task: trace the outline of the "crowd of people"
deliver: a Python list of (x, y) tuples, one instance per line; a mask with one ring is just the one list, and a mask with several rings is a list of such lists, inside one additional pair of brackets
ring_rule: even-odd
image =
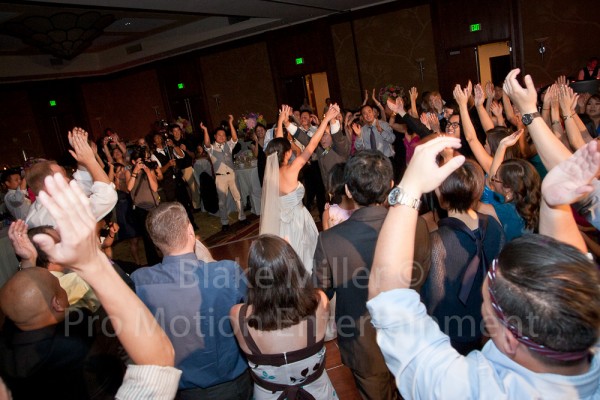
[[(455, 85), (452, 99), (443, 99), (439, 92), (369, 95), (360, 109), (344, 111), (330, 100), (321, 119), (310, 109), (281, 105), (277, 123), (238, 133), (232, 115), (211, 134), (202, 123), (199, 135), (184, 133), (183, 126), (158, 124), (156, 132), (127, 144), (113, 129), (94, 142), (81, 127), (69, 132), (70, 153), (78, 168), (72, 173), (54, 161), (42, 160), (3, 173), (4, 202), (12, 220), (7, 234), (20, 261), (19, 271), (0, 289), (0, 376), (15, 400), (48, 396), (67, 399), (104, 398), (133, 399), (338, 399), (325, 367), (325, 341), (336, 338), (342, 361), (349, 370), (363, 399), (438, 398), (596, 398), (600, 396), (600, 363), (597, 354), (600, 332), (600, 273), (594, 260), (600, 255), (599, 180), (600, 94), (576, 93), (564, 76), (538, 90), (528, 75), (520, 85), (515, 69), (500, 83)], [(256, 180), (262, 187), (259, 236), (251, 242), (246, 271), (234, 260), (216, 260), (197, 235), (195, 213), (206, 210), (219, 217), (223, 231), (230, 231), (230, 196), (240, 225), (245, 224), (247, 211), (236, 182), (235, 153), (242, 147), (256, 158)], [(113, 259), (112, 247), (116, 240), (129, 244), (135, 262), (130, 266)], [(146, 257), (140, 255), (140, 236)]]

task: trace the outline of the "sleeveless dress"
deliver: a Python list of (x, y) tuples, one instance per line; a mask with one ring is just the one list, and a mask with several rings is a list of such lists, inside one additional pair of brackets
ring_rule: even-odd
[(257, 346), (248, 329), (246, 314), (248, 305), (244, 304), (241, 308), (239, 314), (239, 325), (245, 342), (251, 353), (246, 355), (251, 372), (251, 376), (254, 382), (254, 400), (326, 400), (339, 399), (325, 370), (325, 349), (323, 340), (316, 342), (316, 329), (314, 315), (307, 319), (307, 347), (286, 353), (272, 354), (263, 354)]
[(283, 196), (279, 196), (280, 208), (280, 221), (279, 236), (287, 240), (302, 260), (305, 269), (312, 274), (314, 253), (315, 252), (318, 236), (318, 231), (313, 218), (309, 212), (303, 205), (302, 200), (304, 196), (305, 190), (304, 186), (299, 182), (297, 188), (293, 191)]

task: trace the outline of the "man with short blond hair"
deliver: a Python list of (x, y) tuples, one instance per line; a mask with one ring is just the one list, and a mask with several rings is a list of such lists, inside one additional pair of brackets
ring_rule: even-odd
[(175, 366), (183, 371), (179, 386), (178, 399), (250, 399), (252, 392), (252, 383), (244, 359), (241, 355), (228, 318), (231, 307), (243, 301), (247, 290), (247, 283), (242, 269), (233, 261), (206, 262), (198, 259), (194, 252), (197, 241), (183, 205), (176, 203), (163, 203), (149, 213), (146, 224), (150, 236), (154, 243), (164, 254), (162, 262), (152, 267), (138, 269), (131, 276), (135, 284), (136, 292), (162, 326), (172, 342), (175, 350)]

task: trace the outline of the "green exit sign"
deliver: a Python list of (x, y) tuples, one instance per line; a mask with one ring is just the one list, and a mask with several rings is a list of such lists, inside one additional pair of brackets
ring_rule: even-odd
[(304, 64), (304, 59), (301, 57), (295, 59), (296, 65), (299, 65)]
[(481, 29), (481, 24), (477, 23), (478, 24), (471, 24), (470, 27), (470, 32), (474, 32), (482, 30)]
[(49, 104), (51, 107), (55, 107), (57, 104), (55, 100), (51, 100), (50, 99)]
[(177, 86), (179, 90), (184, 89), (184, 83), (178, 83)]

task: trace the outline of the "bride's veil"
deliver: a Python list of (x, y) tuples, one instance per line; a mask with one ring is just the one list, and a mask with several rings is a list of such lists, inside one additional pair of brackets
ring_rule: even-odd
[(280, 235), (280, 216), (279, 185), (279, 164), (277, 151), (269, 155), (267, 159), (263, 182), (261, 205), (261, 211), (259, 235), (267, 234)]

